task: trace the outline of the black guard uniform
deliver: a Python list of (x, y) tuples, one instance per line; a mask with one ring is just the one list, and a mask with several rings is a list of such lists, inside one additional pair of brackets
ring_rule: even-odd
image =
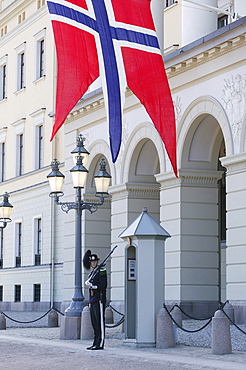
[(107, 273), (105, 268), (100, 268), (99, 272), (98, 272), (90, 282), (92, 283), (92, 287), (89, 288), (89, 300), (90, 312), (91, 320), (94, 331), (94, 338), (93, 347), (103, 349), (104, 345), (105, 333), (105, 313), (106, 299), (107, 277)]

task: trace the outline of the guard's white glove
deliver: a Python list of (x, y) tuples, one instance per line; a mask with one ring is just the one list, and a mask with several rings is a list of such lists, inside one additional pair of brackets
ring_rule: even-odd
[(87, 281), (86, 280), (85, 285), (86, 285), (90, 288), (95, 290), (99, 288), (97, 286), (92, 284), (91, 282)]

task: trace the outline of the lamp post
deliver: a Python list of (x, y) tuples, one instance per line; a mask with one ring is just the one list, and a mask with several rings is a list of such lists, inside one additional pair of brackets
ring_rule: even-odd
[(7, 225), (7, 223), (12, 221), (11, 218), (10, 218), (13, 207), (10, 203), (9, 200), (9, 194), (6, 192), (3, 196), (3, 201), (0, 205), (0, 229), (4, 229)]
[(80, 317), (83, 309), (83, 304), (84, 296), (82, 290), (82, 238), (81, 234), (82, 230), (81, 220), (82, 216), (82, 212), (85, 208), (92, 213), (98, 210), (98, 206), (104, 205), (104, 200), (108, 195), (108, 188), (111, 176), (106, 170), (106, 162), (103, 158), (99, 164), (99, 172), (94, 176), (96, 187), (96, 196), (100, 197), (100, 202), (86, 202), (82, 200), (81, 190), (83, 189), (86, 182), (88, 171), (83, 165), (84, 157), (88, 157), (89, 154), (84, 147), (84, 138), (81, 134), (77, 140), (77, 147), (71, 152), (76, 158), (76, 163), (71, 170), (73, 184), (76, 191), (75, 200), (74, 202), (62, 202), (58, 199), (64, 194), (62, 191), (62, 187), (65, 176), (59, 171), (59, 162), (55, 158), (51, 164), (52, 171), (47, 177), (49, 181), (51, 189), (50, 197), (54, 197), (56, 204), (61, 206), (62, 211), (67, 213), (73, 208), (76, 212), (75, 241), (75, 277), (74, 294), (69, 307), (65, 311), (65, 316)]
[[(3, 201), (0, 205), (0, 225), (1, 235), (3, 235), (3, 230), (7, 225), (7, 223), (12, 221), (10, 217), (12, 210), (13, 206), (9, 203), (9, 194), (6, 192), (3, 196)], [(3, 264), (2, 251), (0, 251), (0, 268), (3, 268)]]

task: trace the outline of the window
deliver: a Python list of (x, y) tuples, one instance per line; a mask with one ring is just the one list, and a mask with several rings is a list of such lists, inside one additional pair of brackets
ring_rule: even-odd
[(39, 76), (40, 78), (44, 76), (44, 40), (41, 40), (39, 43)]
[(0, 286), (0, 301), (3, 301), (3, 286)]
[(33, 167), (35, 170), (43, 167), (44, 157), (44, 126), (45, 112), (45, 108), (42, 108), (29, 115), (33, 118), (33, 130), (34, 134), (33, 143)]
[(16, 47), (17, 63), (17, 76), (16, 89), (17, 91), (21, 90), (25, 88), (25, 64), (26, 58), (25, 54), (26, 44), (24, 43), (17, 48)]
[(45, 28), (39, 32), (35, 35), (34, 34), (35, 40), (35, 75), (34, 77), (35, 81), (45, 76), (45, 40), (46, 30)]
[(16, 174), (17, 176), (21, 176), (23, 173), (23, 134), (19, 134), (18, 136), (17, 134), (17, 160), (16, 165), (17, 163), (16, 171), (17, 169)]
[(37, 126), (37, 141), (38, 145), (37, 150), (37, 167), (38, 169), (42, 168), (43, 162), (43, 125), (39, 125), (41, 126)]
[(0, 236), (0, 269), (4, 268), (3, 267), (3, 230), (1, 227)]
[(14, 301), (16, 302), (20, 302), (21, 300), (21, 285), (15, 285), (15, 296)]
[(6, 71), (7, 67), (6, 64), (2, 66), (1, 67), (1, 72), (0, 70), (1, 76), (1, 87), (0, 98), (1, 100), (6, 99), (7, 95), (6, 97), (6, 84), (7, 78)]
[(3, 182), (5, 178), (5, 143), (3, 142), (4, 143), (0, 143), (0, 182)]
[(34, 284), (34, 294), (33, 301), (36, 302), (40, 302), (41, 300), (41, 284)]
[(41, 254), (42, 236), (42, 230), (41, 226), (42, 226), (41, 220), (42, 222), (41, 218), (38, 218), (34, 220), (34, 228), (35, 226), (34, 234), (35, 258), (35, 264), (36, 266), (41, 264)]
[(6, 56), (0, 59), (0, 100), (2, 100), (7, 98), (7, 56)]
[(177, 2), (174, 0), (165, 0), (165, 8), (169, 7), (170, 6), (175, 3)]
[(25, 56), (24, 52), (19, 55), (20, 71), (20, 77), (19, 84), (20, 82), (19, 89), (23, 89), (24, 87), (24, 74), (25, 60)]
[(5, 99), (6, 97), (6, 65), (2, 66), (2, 92), (1, 90), (2, 99)]
[(21, 260), (22, 242), (22, 223), (16, 223), (16, 267), (20, 267), (21, 265)]
[[(24, 117), (12, 123), (11, 124), (12, 128), (13, 126), (15, 130), (15, 152), (14, 171), (14, 176), (19, 176), (23, 175), (24, 171), (24, 136), (25, 124), (26, 118)], [(0, 142), (6, 142), (6, 135), (7, 129), (6, 127), (5, 137), (1, 138), (1, 134), (0, 137)]]
[(229, 16), (225, 15), (218, 18), (218, 29), (219, 29), (227, 25), (228, 23), (228, 17)]

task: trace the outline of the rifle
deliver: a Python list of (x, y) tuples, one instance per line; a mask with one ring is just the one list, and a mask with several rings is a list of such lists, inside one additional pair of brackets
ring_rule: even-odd
[(89, 275), (88, 279), (85, 281), (85, 285), (89, 285), (89, 286), (91, 285), (91, 281), (100, 270), (100, 268), (105, 266), (107, 261), (111, 255), (117, 247), (119, 245), (116, 245), (108, 254), (100, 264), (96, 266), (97, 267), (93, 270), (91, 272)]

